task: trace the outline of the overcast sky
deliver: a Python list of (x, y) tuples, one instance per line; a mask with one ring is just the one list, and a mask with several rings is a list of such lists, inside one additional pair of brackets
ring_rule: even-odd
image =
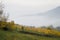
[[(34, 16), (36, 14), (40, 13), (40, 14), (52, 9), (56, 8), (56, 7), (60, 6), (60, 0), (2, 0), (5, 6), (5, 8), (6, 12), (10, 14), (9, 20), (13, 20), (17, 23), (25, 25), (38, 26), (50, 25), (55, 23), (57, 22), (53, 20), (50, 20), (44, 16)], [(29, 16), (29, 15), (33, 15), (33, 16)], [(28, 15), (28, 16), (27, 17), (27, 15)], [(55, 24), (55, 25), (56, 25), (57, 24)]]

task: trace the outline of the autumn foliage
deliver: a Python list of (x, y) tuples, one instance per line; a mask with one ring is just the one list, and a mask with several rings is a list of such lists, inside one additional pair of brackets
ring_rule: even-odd
[(1, 20), (0, 25), (0, 29), (13, 31), (19, 31), (17, 32), (22, 31), (24, 31), (34, 33), (45, 35), (57, 36), (60, 37), (60, 31), (58, 31), (54, 29), (48, 28), (49, 27), (45, 28), (37, 28), (28, 26), (18, 25), (20, 24), (15, 24), (14, 21), (8, 22), (2, 22)]

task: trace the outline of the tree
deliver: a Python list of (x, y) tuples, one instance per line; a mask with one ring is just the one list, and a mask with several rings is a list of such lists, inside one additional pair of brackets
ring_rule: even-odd
[(7, 13), (4, 13), (4, 4), (3, 6), (2, 2), (0, 2), (0, 21), (7, 21), (9, 16), (9, 13), (8, 15), (4, 15)]
[(6, 13), (4, 13), (4, 4), (3, 6), (2, 2), (0, 2), (0, 28), (2, 28), (6, 27), (6, 25), (8, 18), (9, 15), (6, 15)]
[(51, 29), (49, 30), (54, 29), (53, 25), (50, 25), (46, 28), (49, 29)]
[(7, 24), (7, 28), (11, 31), (16, 30), (16, 27), (14, 21), (9, 22)]

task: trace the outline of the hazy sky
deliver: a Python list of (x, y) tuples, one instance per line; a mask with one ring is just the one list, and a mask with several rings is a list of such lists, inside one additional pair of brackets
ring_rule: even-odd
[[(53, 24), (56, 25), (59, 23), (55, 24), (55, 23), (59, 21), (53, 20), (49, 20), (47, 17), (43, 16), (34, 16), (36, 14), (40, 13), (40, 14), (47, 11), (55, 8), (59, 6), (60, 6), (60, 0), (2, 0), (5, 6), (5, 10), (8, 11), (6, 12), (10, 14), (9, 20), (13, 20), (17, 23), (25, 25), (39, 26), (40, 26)], [(29, 16), (29, 15), (33, 15), (33, 16)], [(28, 16), (27, 17), (27, 15), (28, 15)]]

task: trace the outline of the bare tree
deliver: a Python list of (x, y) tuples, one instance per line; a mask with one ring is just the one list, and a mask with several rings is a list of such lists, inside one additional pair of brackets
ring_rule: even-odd
[(4, 13), (4, 4), (3, 6), (2, 2), (0, 2), (0, 21), (7, 21), (9, 16), (9, 13), (8, 15), (4, 15), (7, 13)]

